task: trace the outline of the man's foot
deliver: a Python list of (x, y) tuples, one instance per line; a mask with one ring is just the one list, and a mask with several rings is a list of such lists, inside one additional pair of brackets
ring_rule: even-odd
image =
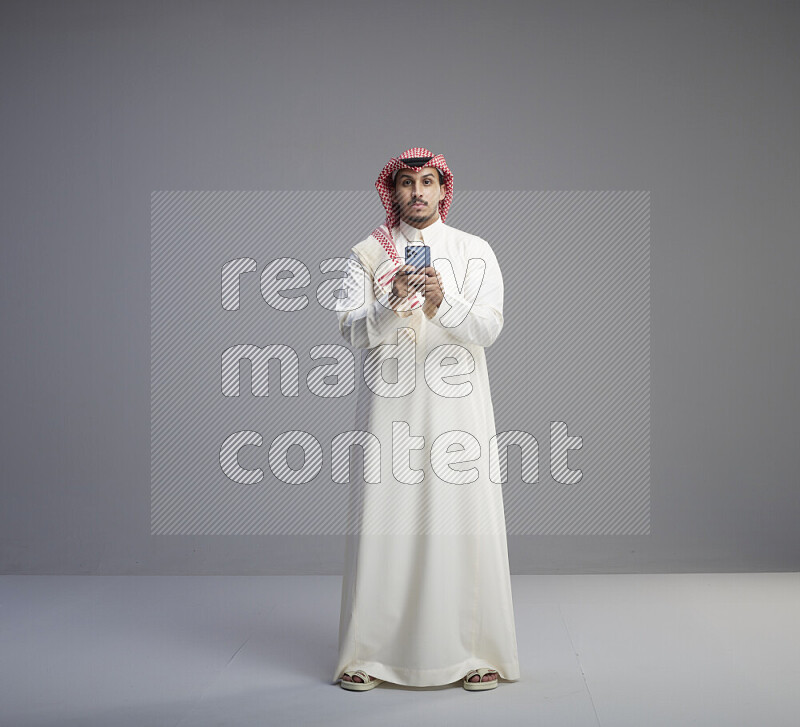
[[(347, 674), (342, 676), (342, 681), (351, 681), (357, 683), (363, 683), (363, 679), (358, 675), (354, 674), (352, 678)], [(367, 675), (370, 682), (375, 678), (370, 675)]]
[(490, 667), (480, 667), (469, 671), (464, 677), (462, 681), (462, 686), (465, 690), (472, 691), (482, 691), (496, 688), (499, 685), (498, 672)]
[(481, 681), (485, 682), (497, 679), (498, 675), (496, 671), (491, 671), (483, 676), (482, 678), (475, 674), (467, 681), (475, 683)]
[(343, 673), (340, 682), (340, 686), (345, 689), (352, 691), (365, 691), (370, 690), (382, 683), (383, 680), (369, 675), (363, 670), (349, 670)]

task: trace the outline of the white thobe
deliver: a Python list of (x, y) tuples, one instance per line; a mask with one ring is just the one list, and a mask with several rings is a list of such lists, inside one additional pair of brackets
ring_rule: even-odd
[[(444, 685), (461, 679), (471, 668), (494, 668), (504, 680), (520, 679), (494, 418), (484, 348), (494, 342), (503, 327), (503, 281), (496, 258), (488, 242), (438, 221), (420, 230), (401, 221), (392, 231), (399, 257), (404, 260), (405, 246), (416, 241), (430, 246), (432, 263), (441, 275), (445, 299), (430, 319), (420, 307), (404, 318), (389, 307), (388, 294), (373, 289), (375, 239), (354, 245), (342, 287), (348, 295), (336, 302), (340, 333), (353, 348), (361, 349), (362, 367), (356, 409), (356, 430), (374, 434), (380, 442), (380, 459), (369, 458), (373, 475), (379, 471), (379, 482), (370, 481), (365, 453), (363, 479), (348, 486), (350, 527), (347, 533), (339, 631), (339, 656), (333, 680), (338, 681), (344, 671), (362, 669), (378, 679), (409, 686)], [(399, 354), (401, 340), (413, 347), (413, 363), (397, 362), (393, 378), (387, 359)], [(380, 375), (400, 386), (375, 387)], [(405, 327), (413, 330), (412, 344), (399, 333)], [(413, 388), (403, 390), (402, 377), (411, 377)]]

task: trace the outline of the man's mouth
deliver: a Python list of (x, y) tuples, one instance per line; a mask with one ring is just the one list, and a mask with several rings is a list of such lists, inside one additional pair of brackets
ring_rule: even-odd
[(424, 203), (418, 203), (420, 202), (412, 204), (412, 207), (423, 207), (427, 205)]

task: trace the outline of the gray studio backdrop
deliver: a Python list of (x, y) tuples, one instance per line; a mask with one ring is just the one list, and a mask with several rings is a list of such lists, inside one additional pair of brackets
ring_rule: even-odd
[[(248, 197), (269, 205), (239, 253), (263, 265), (278, 256), (302, 259), (319, 283), (319, 259), (345, 254), (383, 218), (373, 181), (389, 157), (418, 144), (445, 155), (457, 181), (450, 223), (488, 239), (499, 259), (506, 288), (506, 327), (487, 354), (498, 429), (527, 428), (544, 446), (526, 522), (509, 530), (512, 573), (793, 570), (800, 564), (798, 475), (792, 461), (798, 436), (798, 244), (798, 11), (795, 3), (687, 2), (460, 2), (390, 4), (341, 2), (5, 2), (2, 23), (3, 239), (3, 454), (0, 568), (5, 573), (338, 574), (343, 564), (343, 534), (244, 528), (242, 516), (198, 529), (196, 519), (151, 518), (151, 304), (151, 285), (165, 269), (153, 264), (151, 234), (182, 198), (174, 194), (218, 192), (288, 193), (278, 216), (263, 215), (276, 197)], [(593, 451), (636, 450), (635, 467), (603, 469), (605, 483), (631, 482), (627, 504), (599, 494), (580, 522), (544, 509), (553, 480), (547, 453), (550, 421), (562, 419), (585, 441), (569, 460), (591, 476)], [(634, 290), (626, 350), (583, 316), (552, 317), (580, 298), (559, 282), (572, 266), (583, 283), (595, 269), (609, 290)], [(250, 309), (247, 329), (229, 329), (210, 350), (217, 358), (227, 343), (276, 343), (295, 333), (301, 355), (313, 344), (341, 344), (332, 314), (318, 306), (300, 326), (276, 329)], [(221, 432), (260, 428), (266, 443), (279, 431), (256, 399), (232, 414), (218, 399), (198, 431), (219, 445)], [(197, 247), (185, 227), (167, 241), (181, 240), (183, 258), (172, 259), (173, 295), (212, 270), (216, 287), (224, 248)], [(173, 307), (186, 351), (204, 353), (208, 318), (181, 318), (184, 308)], [(167, 426), (167, 443), (192, 443), (197, 474), (211, 449)], [(523, 209), (550, 210), (551, 225), (511, 224)], [(320, 440), (346, 428), (325, 408)], [(219, 369), (198, 366), (196, 373), (218, 387)], [(580, 202), (579, 211), (556, 218), (553, 209)], [(597, 210), (616, 209), (617, 233)], [(166, 392), (176, 394), (181, 380), (179, 366)], [(307, 401), (297, 422), (316, 419)], [(320, 223), (320, 209), (331, 210), (332, 227)], [(162, 220), (151, 229), (153, 199)], [(184, 424), (193, 410), (175, 404)], [(627, 411), (625, 427), (610, 416)], [(295, 426), (283, 411), (281, 429)]]

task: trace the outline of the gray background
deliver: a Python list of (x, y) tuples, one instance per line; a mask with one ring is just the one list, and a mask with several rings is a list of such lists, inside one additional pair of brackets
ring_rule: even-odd
[(798, 474), (792, 461), (797, 447), (798, 266), (798, 12), (796, 3), (604, 2), (205, 3), (7, 2), (2, 5), (2, 325), (4, 350), (0, 567), (6, 573), (341, 573), (342, 536), (150, 536), (149, 439), (149, 203), (152, 190), (369, 190), (386, 159), (418, 144), (447, 155), (461, 190), (650, 190), (652, 289), (652, 474), (651, 535), (509, 536), (512, 573), (752, 570), (794, 570), (800, 561)]

